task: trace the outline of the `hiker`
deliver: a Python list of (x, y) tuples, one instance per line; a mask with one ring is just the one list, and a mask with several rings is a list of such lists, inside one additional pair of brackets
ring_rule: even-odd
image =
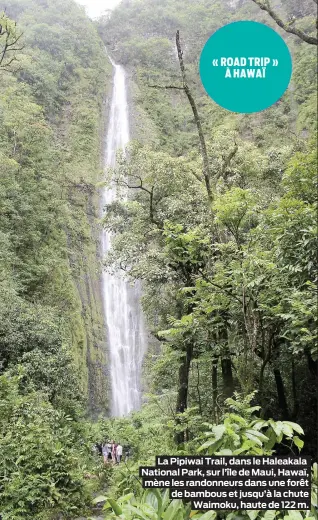
[(107, 442), (108, 454), (108, 458), (109, 462), (111, 461), (112, 457), (112, 441), (108, 440)]
[(121, 461), (123, 452), (123, 448), (121, 444), (119, 443), (117, 446), (116, 454), (117, 456), (117, 463), (119, 464)]
[(113, 439), (112, 444), (112, 460), (115, 465), (116, 462), (117, 446), (117, 445)]
[(93, 449), (97, 453), (95, 454), (102, 455), (103, 453), (103, 443), (98, 442), (98, 443), (95, 444)]
[(125, 446), (124, 451), (125, 457), (125, 461), (127, 461), (131, 455), (131, 448), (128, 444), (128, 446)]
[(102, 448), (102, 452), (104, 460), (104, 464), (107, 464), (108, 460), (109, 452), (108, 444), (106, 443), (104, 444), (103, 444)]

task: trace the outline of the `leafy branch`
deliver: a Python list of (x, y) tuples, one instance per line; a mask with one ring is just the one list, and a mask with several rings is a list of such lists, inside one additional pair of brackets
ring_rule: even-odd
[(8, 18), (3, 11), (0, 15), (0, 69), (10, 71), (10, 65), (15, 61), (17, 61), (16, 53), (22, 51), (25, 47), (18, 45), (23, 33), (18, 33), (17, 28), (17, 24), (13, 21)]
[[(311, 36), (307, 34), (301, 30), (293, 26), (295, 19), (290, 22), (284, 22), (279, 16), (272, 8), (268, 0), (251, 0), (256, 4), (263, 10), (267, 12), (276, 23), (280, 27), (287, 32), (293, 34), (297, 36), (301, 39), (309, 44), (318, 45), (318, 40), (316, 36)], [(314, 0), (316, 4), (318, 0)]]
[(144, 186), (143, 181), (141, 177), (136, 175), (129, 175), (139, 180), (139, 184), (136, 185), (132, 185), (123, 179), (119, 180), (115, 180), (116, 184), (119, 185), (126, 187), (129, 189), (136, 189), (141, 190), (145, 192), (149, 195), (149, 211), (150, 221), (154, 224), (160, 229), (162, 228), (162, 224), (158, 221), (157, 221), (155, 217), (154, 198), (154, 192), (155, 186), (153, 185), (150, 190)]

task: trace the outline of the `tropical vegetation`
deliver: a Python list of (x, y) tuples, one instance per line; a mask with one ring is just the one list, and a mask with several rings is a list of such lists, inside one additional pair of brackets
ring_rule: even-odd
[[(153, 463), (158, 454), (305, 454), (317, 461), (317, 331), (316, 298), (317, 205), (315, 1), (259, 0), (123, 0), (117, 8), (93, 23), (73, 0), (8, 0), (0, 15), (0, 507), (1, 520), (56, 520), (76, 518), (111, 518), (155, 520), (218, 519), (312, 520), (317, 517), (317, 466), (313, 463), (311, 511), (193, 511), (187, 503), (170, 499), (167, 491), (142, 490), (137, 467)], [(289, 89), (273, 107), (256, 114), (233, 114), (219, 107), (205, 93), (198, 74), (198, 57), (207, 38), (226, 22), (251, 18), (275, 28), (285, 40), (293, 56), (293, 76)], [(111, 418), (109, 364), (100, 280), (102, 268), (121, 272), (129, 281), (142, 283), (142, 302), (150, 339), (143, 370), (143, 407), (127, 417)], [(115, 61), (126, 67), (132, 138), (125, 155), (119, 152), (116, 168), (103, 174), (103, 154), (112, 83), (112, 69), (104, 46)], [(111, 437), (132, 448), (130, 460), (116, 466), (104, 465), (92, 447)], [(100, 190), (103, 185), (117, 185), (119, 198), (108, 206), (101, 223)], [(102, 226), (113, 233), (112, 251), (101, 260), (99, 241)]]

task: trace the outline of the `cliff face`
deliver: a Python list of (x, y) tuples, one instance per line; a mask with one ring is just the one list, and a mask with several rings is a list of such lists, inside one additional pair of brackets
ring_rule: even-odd
[(76, 194), (79, 203), (82, 207), (82, 215), (80, 222), (82, 233), (87, 239), (80, 242), (70, 259), (74, 267), (73, 274), (77, 294), (80, 300), (80, 317), (82, 334), (78, 338), (78, 330), (75, 322), (74, 331), (74, 340), (76, 356), (81, 370), (84, 375), (85, 387), (89, 401), (89, 409), (92, 415), (96, 416), (100, 413), (108, 415), (110, 407), (110, 395), (109, 362), (107, 354), (107, 340), (102, 289), (102, 256), (100, 239), (101, 233), (101, 224), (100, 219), (102, 210), (100, 190), (95, 185), (103, 180), (104, 158), (104, 152), (108, 115), (108, 107), (111, 94), (111, 71), (105, 80), (105, 93), (102, 106), (99, 107), (100, 119), (100, 129), (98, 133), (100, 141), (100, 169), (96, 169), (92, 184), (86, 186)]
[[(90, 93), (86, 90), (82, 91), (79, 104), (72, 102), (63, 115), (63, 125), (70, 131), (59, 137), (65, 146), (74, 151), (74, 163), (71, 168), (72, 183), (67, 194), (70, 211), (70, 218), (66, 230), (68, 243), (69, 261), (77, 305), (69, 323), (70, 327), (71, 343), (77, 365), (82, 376), (84, 390), (88, 397), (90, 413), (96, 416), (100, 413), (107, 414), (109, 410), (109, 372), (107, 356), (107, 342), (102, 293), (102, 255), (100, 246), (101, 224), (101, 212), (100, 191), (97, 185), (103, 180), (105, 139), (107, 124), (109, 99), (111, 95), (112, 71), (105, 54), (103, 52), (103, 69), (97, 71), (93, 80), (99, 82), (99, 88), (96, 97), (84, 100)], [(78, 132), (86, 140), (87, 134), (90, 138), (89, 147), (80, 147), (78, 141)], [(86, 103), (90, 104), (88, 112)]]
[(82, 378), (82, 383), (88, 399), (90, 413), (95, 416), (100, 413), (107, 414), (109, 410), (109, 395), (110, 391), (107, 352), (106, 326), (104, 316), (101, 275), (102, 271), (102, 258), (100, 246), (101, 222), (101, 211), (100, 194), (97, 184), (103, 180), (105, 140), (112, 83), (112, 69), (102, 45), (92, 25), (90, 24), (91, 37), (95, 38), (94, 54), (91, 54), (79, 76), (80, 81), (72, 82), (68, 96), (68, 103), (63, 108), (61, 117), (57, 129), (60, 146), (66, 150), (67, 176), (70, 181), (66, 195), (69, 208), (69, 219), (66, 225), (69, 264), (74, 288), (75, 309), (69, 322), (70, 343)]
[[(17, 22), (18, 30), (22, 32), (23, 49), (17, 57), (18, 67), (2, 74), (2, 89), (0, 99), (2, 129), (0, 133), (3, 153), (8, 164), (8, 184), (13, 182), (11, 169), (17, 169), (16, 185), (10, 185), (4, 195), (5, 205), (10, 201), (17, 223), (16, 237), (12, 232), (12, 218), (8, 216), (7, 255), (4, 264), (13, 266), (6, 276), (16, 292), (17, 303), (21, 298), (31, 315), (35, 306), (43, 315), (50, 317), (57, 328), (64, 348), (72, 353), (84, 393), (88, 396), (91, 413), (107, 413), (108, 401), (106, 340), (101, 289), (101, 256), (99, 247), (100, 225), (100, 201), (97, 185), (103, 178), (103, 151), (106, 119), (105, 108), (111, 87), (112, 70), (106, 56), (104, 47), (92, 23), (77, 4), (68, 0), (9, 0), (6, 4), (6, 15)], [(49, 330), (44, 318), (43, 329)], [(32, 351), (34, 345), (25, 348)], [(23, 334), (27, 334), (24, 323)]]
[(78, 274), (74, 277), (77, 295), (80, 300), (80, 306), (78, 310), (78, 316), (80, 320), (80, 329), (77, 328), (77, 321), (73, 325), (73, 342), (75, 354), (81, 371), (84, 375), (85, 387), (88, 396), (90, 412), (94, 415), (100, 413), (107, 414), (109, 406), (109, 395), (108, 374), (106, 329), (104, 319), (101, 286), (101, 260), (99, 246), (99, 239), (100, 227), (97, 222), (99, 201), (98, 195), (95, 191), (88, 196), (85, 205), (86, 213), (83, 217), (83, 226), (91, 237), (90, 244), (83, 244), (83, 248), (74, 253), (73, 260), (80, 268)]

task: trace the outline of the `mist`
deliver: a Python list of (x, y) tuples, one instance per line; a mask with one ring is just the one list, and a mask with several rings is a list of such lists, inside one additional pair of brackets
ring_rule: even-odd
[(106, 11), (114, 8), (119, 4), (121, 0), (76, 0), (79, 4), (84, 6), (89, 17), (91, 18), (95, 18), (99, 17), (102, 13)]

